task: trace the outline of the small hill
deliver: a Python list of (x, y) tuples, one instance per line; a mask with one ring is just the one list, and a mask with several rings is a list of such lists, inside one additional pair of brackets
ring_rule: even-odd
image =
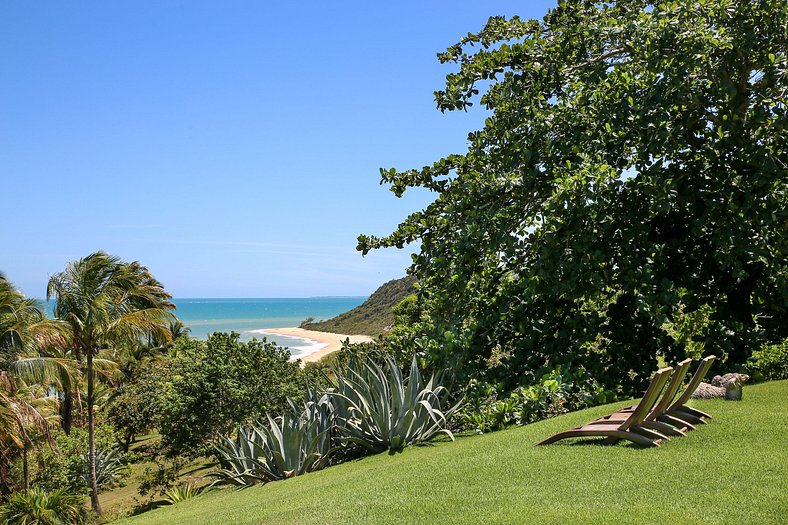
[(432, 447), (408, 447), (402, 454), (381, 454), (335, 466), (313, 473), (245, 490), (223, 489), (121, 522), (126, 525), (374, 524), (378, 525), (410, 523), (495, 524), (624, 524), (785, 523), (788, 501), (785, 482), (788, 477), (788, 403), (788, 380), (745, 386), (743, 401), (693, 400), (691, 404), (715, 417), (683, 438), (673, 438), (659, 448), (643, 449), (624, 443), (613, 446), (601, 445), (597, 438), (538, 447), (534, 444), (558, 431), (582, 424), (632, 402), (624, 402), (583, 410), (525, 426), (479, 436), (459, 436), (456, 442), (441, 442)]
[(385, 328), (393, 323), (394, 319), (392, 309), (403, 299), (414, 292), (415, 277), (407, 276), (406, 277), (389, 281), (381, 286), (361, 305), (347, 312), (328, 320), (314, 323), (302, 323), (301, 328), (313, 330), (346, 334), (361, 334), (375, 337), (383, 333)]

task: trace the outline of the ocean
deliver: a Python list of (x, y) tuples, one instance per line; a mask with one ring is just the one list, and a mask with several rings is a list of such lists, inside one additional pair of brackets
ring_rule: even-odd
[[(190, 336), (203, 340), (207, 339), (208, 334), (215, 332), (238, 332), (242, 341), (265, 338), (289, 349), (294, 358), (308, 354), (320, 348), (320, 344), (310, 340), (264, 333), (265, 328), (296, 327), (307, 318), (312, 317), (316, 320), (325, 320), (336, 316), (358, 306), (365, 301), (367, 297), (319, 297), (315, 298), (269, 298), (249, 299), (227, 298), (195, 298), (173, 299), (177, 307), (175, 313), (182, 322), (191, 329)], [(54, 304), (50, 300), (49, 309), (51, 315)]]
[(208, 298), (175, 299), (176, 309), (175, 313), (183, 323), (191, 329), (190, 336), (200, 339), (207, 339), (208, 334), (215, 332), (238, 332), (242, 341), (265, 338), (289, 349), (294, 358), (308, 354), (319, 348), (319, 344), (313, 341), (299, 338), (264, 333), (265, 328), (296, 327), (307, 318), (312, 317), (316, 320), (325, 320), (336, 316), (360, 305), (365, 301), (367, 297), (318, 297), (316, 298), (290, 298), (228, 299)]

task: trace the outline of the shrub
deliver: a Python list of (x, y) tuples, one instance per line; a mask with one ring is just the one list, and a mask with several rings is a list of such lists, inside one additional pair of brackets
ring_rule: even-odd
[(434, 377), (424, 384), (414, 357), (408, 376), (403, 374), (396, 360), (389, 358), (380, 363), (367, 355), (358, 355), (338, 371), (336, 387), (328, 389), (324, 394), (308, 391), (302, 408), (290, 400), (290, 411), (277, 419), (268, 418), (268, 425), (241, 426), (235, 439), (225, 438), (214, 448), (221, 469), (211, 475), (217, 478), (217, 482), (245, 486), (282, 479), (317, 470), (360, 454), (402, 450), (405, 446), (426, 443), (441, 433), (454, 437), (447, 427), (447, 418), (457, 409), (456, 405), (443, 412), (441, 406), (447, 397), (447, 391)]
[(166, 490), (164, 494), (164, 502), (168, 504), (175, 504), (195, 497), (203, 492), (202, 489), (191, 484), (190, 483), (179, 485)]
[[(125, 464), (123, 455), (120, 449), (100, 449), (96, 448), (96, 480), (98, 488), (103, 488), (108, 486), (123, 479), (127, 473), (128, 469)], [(90, 487), (90, 466), (88, 454), (86, 453), (81, 456), (82, 462), (82, 471), (80, 476), (80, 480), (84, 487)]]
[(407, 378), (402, 372), (398, 363), (392, 358), (385, 359), (382, 364), (370, 359), (356, 359), (338, 373), (336, 390), (327, 391), (339, 430), (340, 441), (360, 447), (368, 452), (375, 453), (387, 450), (391, 453), (401, 451), (408, 445), (425, 443), (442, 433), (453, 439), (453, 435), (447, 427), (447, 417), (456, 410), (457, 404), (444, 412), (440, 409), (448, 396), (448, 390), (433, 376), (426, 384), (422, 381), (416, 358), (414, 356)]
[(178, 357), (173, 376), (165, 386), (166, 402), (162, 403), (159, 428), (163, 444), (173, 452), (193, 457), (210, 453), (214, 441), (240, 425), (250, 424), (270, 413), (280, 413), (288, 407), (286, 399), (300, 397), (303, 389), (303, 376), (298, 363), (289, 361), (290, 355), (286, 349), (264, 341), (239, 342), (239, 334), (214, 333), (210, 335), (207, 342), (179, 339), (176, 343)]
[(64, 489), (48, 492), (34, 487), (27, 494), (19, 493), (13, 494), (5, 505), (0, 508), (0, 522), (10, 525), (80, 525), (89, 522), (89, 513), (83, 504), (80, 496), (68, 492)]
[[(537, 384), (525, 387), (518, 387), (507, 396), (500, 398), (496, 386), (472, 380), (466, 390), (466, 403), (453, 419), (461, 430), (471, 430), (481, 433), (499, 430), (512, 425), (523, 425), (596, 404), (614, 401), (615, 397), (611, 392), (605, 392), (594, 380), (585, 377), (584, 371), (579, 370), (572, 374), (555, 369), (542, 377)], [(572, 382), (566, 380), (574, 375)]]
[(268, 425), (253, 425), (248, 428), (241, 427), (235, 440), (224, 437), (222, 443), (215, 446), (217, 458), (221, 467), (217, 472), (211, 474), (218, 482), (242, 486), (268, 482), (287, 478), (324, 468), (328, 463), (331, 450), (330, 431), (332, 424), (327, 400), (321, 405), (317, 406), (308, 404), (299, 416), (293, 403), (293, 412), (285, 414), (277, 420), (268, 417)]
[[(85, 480), (87, 473), (88, 434), (86, 430), (78, 427), (73, 427), (69, 436), (59, 430), (54, 437), (60, 456), (48, 449), (43, 449), (37, 454), (36, 461), (31, 462), (31, 479), (32, 485), (42, 490), (52, 492), (63, 489), (73, 492), (85, 491), (89, 485)], [(105, 471), (103, 489), (123, 482), (128, 473), (125, 455), (119, 452), (114, 452), (108, 462), (104, 462)], [(101, 478), (102, 466), (100, 459), (113, 450), (118, 442), (112, 428), (105, 424), (101, 424), (96, 426), (97, 474)]]
[[(186, 464), (185, 458), (178, 456), (167, 458), (160, 454), (156, 454), (153, 458), (153, 464), (145, 467), (139, 487), (138, 491), (141, 496), (146, 496), (149, 494), (154, 494), (165, 495), (167, 491), (174, 487), (180, 472)], [(149, 503), (154, 502), (151, 497)]]
[(763, 346), (759, 351), (754, 352), (748, 363), (748, 369), (756, 381), (788, 379), (788, 338), (780, 343), (772, 345)]
[(156, 361), (154, 366), (140, 367), (129, 380), (122, 384), (113, 395), (104, 412), (106, 419), (118, 432), (124, 452), (128, 452), (130, 444), (140, 435), (159, 426), (159, 419), (163, 404), (167, 403), (165, 396), (165, 386), (175, 374), (175, 361), (171, 358), (166, 358), (162, 356)]

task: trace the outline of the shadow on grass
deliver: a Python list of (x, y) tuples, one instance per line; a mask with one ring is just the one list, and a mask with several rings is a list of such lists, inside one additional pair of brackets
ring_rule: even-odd
[(201, 471), (208, 471), (218, 466), (218, 463), (208, 463), (204, 464), (200, 464), (194, 465), (188, 467), (179, 474), (179, 477), (188, 476), (192, 475)]
[(581, 438), (570, 441), (566, 439), (549, 445), (550, 447), (561, 446), (574, 447), (593, 446), (602, 448), (613, 447), (620, 447), (638, 450), (647, 450), (656, 449), (659, 447), (646, 447), (624, 440), (613, 444), (605, 443), (605, 438)]

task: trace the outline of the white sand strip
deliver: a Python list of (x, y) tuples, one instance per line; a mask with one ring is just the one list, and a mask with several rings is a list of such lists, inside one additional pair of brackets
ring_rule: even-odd
[(288, 327), (284, 328), (267, 328), (258, 332), (300, 338), (310, 340), (321, 345), (318, 350), (300, 357), (303, 362), (316, 362), (324, 356), (342, 348), (343, 341), (349, 338), (351, 343), (359, 343), (372, 342), (373, 338), (363, 335), (350, 335), (308, 330), (295, 327)]

